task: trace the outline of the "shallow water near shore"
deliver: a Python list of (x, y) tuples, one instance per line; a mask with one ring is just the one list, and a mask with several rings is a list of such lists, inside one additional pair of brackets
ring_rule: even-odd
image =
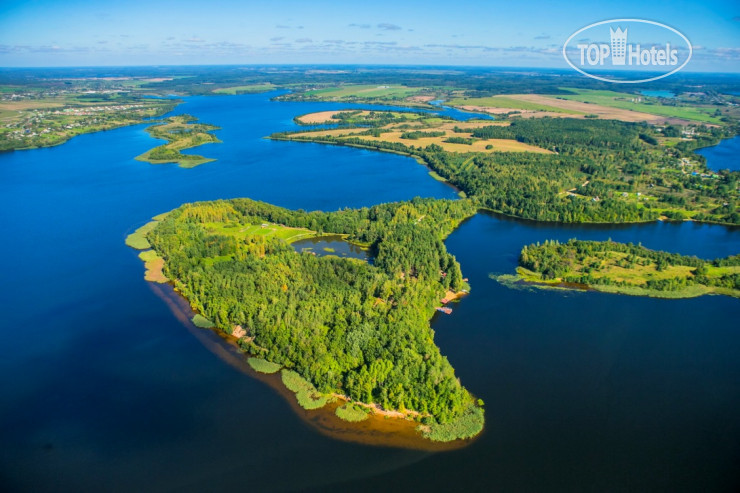
[(717, 295), (685, 300), (660, 300), (590, 292), (581, 293), (507, 289), (487, 276), (513, 272), (521, 245), (547, 239), (611, 239), (713, 259), (740, 252), (739, 229), (685, 222), (611, 226), (542, 225), (483, 213), (468, 220), (445, 241), (473, 288), (448, 315), (437, 314), (432, 321), (436, 341), (467, 388), (486, 403), (486, 430), (470, 447), (439, 453), (365, 445), (333, 439), (300, 418), (287, 399), (240, 368), (237, 353), (215, 354), (202, 330), (188, 328), (143, 278), (143, 267), (135, 252), (123, 244), (126, 235), (155, 215), (194, 200), (248, 197), (292, 208), (333, 210), (425, 196), (455, 199), (455, 190), (431, 178), (425, 168), (409, 157), (350, 148), (262, 139), (270, 133), (298, 128), (291, 119), (298, 114), (351, 107), (343, 104), (270, 102), (269, 95), (190, 98), (175, 110), (223, 128), (215, 133), (224, 142), (185, 151), (218, 159), (193, 169), (137, 162), (132, 158), (156, 145), (141, 125), (78, 137), (56, 148), (0, 154), (0, 213), (5, 234), (2, 250), (5, 276), (0, 290), (5, 308), (0, 335), (0, 483), (6, 491), (155, 491), (248, 488), (258, 491), (319, 490), (344, 486), (360, 491), (620, 490), (731, 491), (740, 484), (735, 468), (740, 460), (740, 341), (738, 300)]

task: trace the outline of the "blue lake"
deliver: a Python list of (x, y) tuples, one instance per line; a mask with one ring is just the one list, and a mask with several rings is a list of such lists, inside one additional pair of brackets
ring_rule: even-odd
[(740, 169), (740, 137), (737, 136), (730, 139), (725, 139), (715, 146), (699, 149), (696, 152), (706, 158), (708, 167), (713, 170), (718, 171), (722, 169), (727, 169), (735, 171)]
[(265, 140), (264, 135), (295, 128), (294, 115), (359, 106), (339, 104), (271, 102), (268, 95), (190, 98), (173, 113), (188, 113), (223, 128), (215, 133), (224, 142), (190, 150), (219, 160), (191, 169), (141, 163), (132, 158), (157, 144), (140, 126), (81, 136), (55, 148), (0, 154), (0, 207), (4, 236), (0, 251), (6, 263), (0, 291), (4, 308), (0, 338), (0, 482), (4, 491), (200, 491), (233, 488), (268, 491), (350, 488), (354, 490), (509, 491), (593, 490), (732, 491), (739, 485), (740, 403), (740, 301), (717, 296), (685, 300), (661, 300), (605, 294), (508, 289), (489, 278), (490, 273), (512, 273), (522, 244), (556, 238), (612, 239), (709, 258), (736, 254), (740, 249), (740, 229), (691, 223), (614, 226), (569, 226), (531, 223), (482, 213), (467, 221), (445, 241), (471, 283), (472, 293), (455, 306), (453, 314), (434, 316), (435, 339), (467, 387), (486, 402), (487, 427), (482, 436), (466, 449), (436, 454), (347, 443), (325, 437), (303, 422), (273, 390), (229, 365), (203, 345), (198, 334), (184, 327), (143, 278), (143, 268), (135, 252), (123, 244), (125, 236), (152, 216), (191, 201), (245, 196), (292, 208), (335, 210), (419, 197), (455, 198), (455, 190), (429, 177), (427, 169), (406, 157), (350, 148)]

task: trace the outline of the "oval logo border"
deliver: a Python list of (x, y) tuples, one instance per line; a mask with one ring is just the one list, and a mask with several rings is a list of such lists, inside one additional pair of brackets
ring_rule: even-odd
[[(641, 83), (653, 81), (669, 76), (679, 71), (686, 66), (691, 59), (693, 54), (693, 46), (686, 36), (674, 28), (658, 22), (641, 19), (612, 19), (594, 23), (584, 27), (573, 33), (564, 43), (562, 52), (565, 60), (572, 68), (586, 76), (601, 81), (615, 83)], [(580, 33), (590, 28), (605, 24), (618, 22), (637, 22), (655, 25), (669, 30), (679, 35), (686, 43), (689, 49), (689, 54), (686, 60), (682, 65), (667, 73), (659, 76), (645, 79), (635, 80), (614, 80), (587, 73), (573, 64), (567, 56), (566, 50), (571, 40)]]

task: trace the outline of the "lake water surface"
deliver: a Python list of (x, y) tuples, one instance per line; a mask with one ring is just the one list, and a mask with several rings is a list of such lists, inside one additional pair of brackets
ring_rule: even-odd
[(59, 147), (0, 154), (0, 207), (4, 236), (0, 251), (5, 262), (1, 294), (4, 308), (0, 336), (0, 487), (6, 491), (193, 491), (235, 489), (266, 491), (349, 488), (359, 491), (645, 491), (733, 491), (740, 485), (736, 466), (740, 461), (740, 301), (720, 295), (687, 300), (661, 300), (608, 294), (507, 289), (488, 275), (513, 272), (521, 245), (547, 239), (612, 239), (709, 258), (739, 253), (740, 230), (692, 223), (613, 226), (568, 226), (531, 223), (482, 213), (467, 221), (445, 241), (473, 288), (450, 314), (433, 318), (436, 340), (466, 386), (486, 403), (486, 429), (481, 437), (466, 449), (437, 453), (366, 446), (329, 439), (298, 418), (281, 396), (218, 357), (174, 317), (169, 307), (143, 279), (143, 267), (135, 252), (124, 245), (125, 236), (152, 216), (190, 201), (244, 196), (292, 208), (334, 210), (422, 196), (454, 199), (456, 191), (428, 176), (427, 170), (408, 157), (349, 148), (264, 140), (266, 134), (295, 128), (294, 115), (348, 107), (342, 104), (269, 102), (270, 95), (190, 98), (175, 110), (223, 128), (216, 133), (223, 143), (190, 150), (219, 160), (191, 169), (141, 163), (132, 159), (156, 144), (140, 126), (81, 136)]
[(740, 170), (740, 135), (732, 138), (722, 140), (718, 145), (710, 147), (699, 149), (696, 152), (706, 158), (708, 167), (714, 171), (718, 171), (722, 169), (727, 169), (735, 171)]

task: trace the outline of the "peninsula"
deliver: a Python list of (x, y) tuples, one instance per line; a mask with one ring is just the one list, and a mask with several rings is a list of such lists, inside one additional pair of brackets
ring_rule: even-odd
[[(255, 370), (270, 374), (281, 369), (283, 385), (295, 392), (299, 405), (312, 410), (338, 399), (347, 402), (336, 414), (347, 421), (361, 421), (363, 412), (415, 420), (423, 437), (442, 442), (475, 437), (483, 428), (483, 402), (475, 399), (460, 383), (451, 365), (435, 344), (429, 321), (437, 308), (466, 288), (458, 262), (446, 249), (442, 240), (477, 210), (471, 201), (422, 199), (326, 213), (294, 211), (247, 199), (188, 204), (158, 217), (129, 236), (126, 244), (145, 251), (141, 258), (148, 262), (149, 278), (156, 281), (170, 280), (200, 316), (196, 321), (200, 327), (212, 326), (236, 337), (241, 348), (252, 357), (249, 362)], [(337, 235), (368, 248), (374, 256), (373, 262), (297, 251), (290, 243), (299, 239), (327, 234)]]
[(639, 245), (612, 242), (583, 241), (571, 239), (566, 243), (554, 241), (524, 246), (520, 254), (516, 280), (547, 286), (570, 289), (592, 288), (596, 290), (623, 294), (667, 298), (686, 298), (709, 294), (719, 294), (740, 297), (740, 255), (707, 261), (695, 257), (651, 250)]

